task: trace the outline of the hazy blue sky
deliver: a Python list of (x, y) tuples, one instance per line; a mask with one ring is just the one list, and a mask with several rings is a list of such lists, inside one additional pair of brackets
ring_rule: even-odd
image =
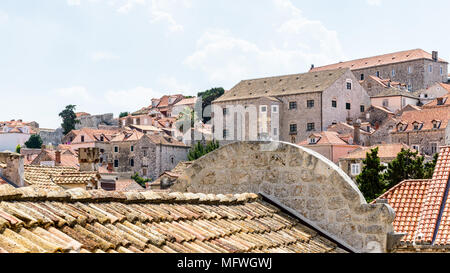
[(320, 65), (338, 61), (421, 47), (426, 51), (439, 50), (441, 57), (450, 60), (449, 35), (447, 34), (449, 1), (353, 0), (328, 1), (274, 0), (40, 0), (0, 0), (0, 87), (1, 93), (0, 120), (23, 119), (28, 121), (35, 120), (43, 127), (55, 128), (61, 124), (57, 114), (68, 104), (78, 104), (78, 110), (95, 114), (109, 112), (133, 111), (150, 104), (151, 98), (171, 93), (195, 94), (208, 88), (220, 86), (229, 89), (242, 79), (284, 74), (306, 72), (312, 63)]

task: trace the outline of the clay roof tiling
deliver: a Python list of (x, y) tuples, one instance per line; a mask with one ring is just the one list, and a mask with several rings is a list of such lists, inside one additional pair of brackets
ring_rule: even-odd
[[(428, 108), (424, 107), (423, 109), (414, 111), (407, 111), (402, 114), (398, 119), (404, 124), (408, 124), (407, 128), (406, 128), (405, 132), (409, 132), (414, 130), (414, 126), (412, 124), (415, 122), (422, 122), (423, 126), (420, 130), (432, 130), (434, 125), (433, 126), (433, 121), (441, 120), (440, 129), (444, 129), (447, 127), (448, 121), (450, 118), (450, 107), (432, 107)], [(397, 130), (397, 128), (394, 129)]]
[(304, 93), (321, 92), (327, 89), (341, 77), (349, 69), (337, 69), (335, 70), (323, 71), (273, 77), (248, 80), (242, 81), (213, 102), (222, 102), (247, 99), (254, 99), (264, 97), (271, 97), (300, 94)]
[[(348, 145), (348, 143), (344, 140), (346, 136), (345, 136), (333, 131), (325, 131), (318, 133), (314, 134), (314, 136), (320, 140), (313, 145)], [(307, 139), (297, 144), (300, 145), (309, 145), (309, 143), (308, 139)]]
[(298, 219), (285, 214), (278, 208), (263, 201), (259, 195), (249, 193), (230, 195), (152, 192), (107, 192), (102, 190), (86, 191), (79, 188), (65, 191), (41, 191), (30, 188), (15, 189), (8, 185), (1, 185), (0, 191), (0, 253), (52, 252), (101, 253), (237, 253), (251, 252), (262, 253), (312, 253), (345, 252), (341, 247), (314, 229), (308, 227)]
[(450, 247), (450, 197), (447, 193), (450, 187), (450, 147), (442, 147), (433, 176), (432, 180), (411, 180), (403, 182), (391, 189), (378, 199), (387, 199), (389, 203), (396, 213), (396, 217), (393, 224), (395, 232), (404, 232), (408, 234), (402, 240), (407, 243), (415, 243), (436, 246)]
[(378, 147), (379, 148), (378, 152), (378, 156), (382, 159), (388, 159), (397, 157), (397, 156), (401, 151), (403, 149), (408, 150), (406, 149), (414, 150), (405, 144), (380, 144), (369, 147), (362, 147), (351, 152), (347, 155), (341, 158), (344, 159), (364, 159), (366, 158), (366, 154), (372, 150)]
[[(429, 53), (421, 49), (413, 49), (415, 50), (410, 50), (392, 53), (376, 56), (370, 57), (354, 60), (332, 64), (320, 67), (313, 68), (311, 71), (313, 72), (333, 69), (344, 68), (348, 68), (354, 70), (368, 68), (376, 66), (385, 65), (416, 60), (423, 59), (432, 60), (432, 54)], [(439, 62), (447, 62), (444, 60), (439, 58)]]
[(24, 174), (24, 178), (28, 184), (32, 185), (40, 183), (44, 184), (48, 184), (50, 182), (60, 185), (69, 184), (85, 184), (96, 181), (100, 178), (98, 172), (81, 172), (74, 168), (68, 167), (52, 167), (40, 166), (28, 165), (24, 167), (25, 171)]

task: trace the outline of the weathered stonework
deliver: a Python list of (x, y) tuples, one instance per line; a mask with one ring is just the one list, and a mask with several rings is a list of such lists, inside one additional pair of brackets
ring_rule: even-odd
[(326, 230), (340, 238), (357, 249), (366, 252), (386, 252), (387, 234), (393, 231), (392, 223), (395, 216), (392, 208), (385, 204), (367, 204), (363, 196), (354, 183), (342, 170), (322, 156), (310, 150), (292, 144), (277, 142), (240, 142), (225, 146), (195, 161), (181, 176), (178, 183), (173, 186), (172, 191), (201, 192), (222, 194), (244, 192), (262, 192), (276, 197), (280, 202), (297, 211)]

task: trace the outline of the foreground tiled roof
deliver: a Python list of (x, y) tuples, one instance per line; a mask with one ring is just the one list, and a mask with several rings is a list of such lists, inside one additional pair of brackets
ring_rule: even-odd
[[(403, 62), (421, 59), (425, 59), (432, 60), (432, 54), (429, 53), (421, 49), (413, 49), (415, 50), (410, 50), (392, 53), (382, 55), (343, 62), (338, 63), (314, 68), (310, 71), (320, 71), (333, 69), (344, 68), (349, 68), (352, 70), (362, 69), (377, 66)], [(445, 60), (439, 59), (440, 62), (446, 62)]]
[(24, 178), (27, 183), (31, 185), (41, 186), (47, 188), (55, 184), (59, 185), (82, 184), (86, 184), (96, 182), (99, 178), (99, 174), (96, 172), (81, 172), (73, 168), (67, 167), (53, 167), (39, 166), (29, 165), (24, 167), (25, 171), (24, 174)]
[(348, 69), (338, 69), (336, 70), (324, 71), (307, 73), (281, 76), (275, 77), (247, 80), (242, 81), (215, 101), (213, 102), (221, 102), (246, 99), (253, 99), (265, 97), (281, 96), (324, 91), (339, 79)]
[(381, 199), (387, 199), (389, 204), (397, 214), (393, 223), (394, 229), (397, 232), (407, 234), (402, 239), (403, 242), (412, 242), (416, 240), (415, 236), (417, 235), (416, 230), (421, 219), (421, 215), (423, 207), (431, 180), (410, 180), (402, 182), (378, 198)]
[(450, 188), (449, 177), (450, 179), (450, 147), (442, 147), (432, 180), (412, 181), (406, 181), (393, 188), (378, 199), (387, 199), (389, 203), (394, 209), (397, 215), (393, 225), (396, 232), (406, 232), (407, 234), (403, 241), (410, 244), (413, 243), (430, 247), (439, 247), (450, 248), (450, 202), (448, 193)]
[(255, 194), (218, 195), (142, 192), (107, 192), (100, 190), (87, 192), (79, 189), (62, 192), (52, 192), (38, 191), (32, 188), (15, 189), (7, 185), (1, 185), (0, 190), (0, 252), (20, 253), (27, 252), (105, 252), (191, 253), (284, 252), (345, 252), (341, 248), (321, 234), (301, 223), (299, 219), (283, 213), (278, 208), (263, 201)]

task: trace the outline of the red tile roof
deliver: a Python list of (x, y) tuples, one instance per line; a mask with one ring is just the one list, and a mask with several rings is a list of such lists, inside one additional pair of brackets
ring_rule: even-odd
[(450, 186), (450, 147), (443, 147), (441, 150), (432, 180), (408, 181), (404, 181), (384, 194), (378, 199), (386, 199), (396, 212), (396, 217), (393, 224), (396, 232), (405, 232), (408, 234), (403, 238), (403, 242), (450, 247), (450, 202), (448, 194)]
[[(450, 107), (424, 107), (423, 109), (414, 111), (406, 111), (398, 118), (402, 123), (407, 125), (406, 131), (399, 131), (402, 132), (409, 132), (414, 131), (413, 123), (416, 122), (423, 123), (423, 127), (420, 129), (421, 131), (428, 130), (433, 130), (433, 121), (440, 121), (441, 123), (439, 128), (444, 130), (447, 126), (448, 122), (450, 118)], [(397, 130), (399, 128), (395, 128), (396, 132)]]
[[(410, 50), (392, 53), (382, 55), (343, 62), (338, 63), (315, 68), (311, 69), (311, 72), (321, 71), (326, 70), (344, 68), (348, 68), (352, 70), (362, 69), (377, 66), (403, 62), (415, 60), (424, 59), (432, 60), (432, 54), (429, 53), (421, 49), (413, 49), (415, 50)], [(446, 62), (445, 60), (439, 59), (440, 62)]]
[(372, 150), (373, 149), (378, 147), (379, 148), (378, 155), (381, 159), (392, 158), (393, 158), (397, 157), (398, 153), (400, 153), (402, 149), (406, 149), (405, 150), (409, 149), (414, 150), (405, 144), (379, 144), (369, 147), (361, 147), (361, 148), (354, 151), (343, 157), (341, 158), (344, 159), (364, 159), (366, 158), (366, 154)]
[[(317, 145), (348, 145), (348, 143), (341, 138), (343, 138), (347, 136), (342, 136), (338, 133), (333, 131), (323, 131), (323, 132), (312, 134), (318, 141), (314, 144)], [(301, 146), (302, 146), (310, 144), (308, 140), (309, 139), (307, 139), (297, 144)]]

